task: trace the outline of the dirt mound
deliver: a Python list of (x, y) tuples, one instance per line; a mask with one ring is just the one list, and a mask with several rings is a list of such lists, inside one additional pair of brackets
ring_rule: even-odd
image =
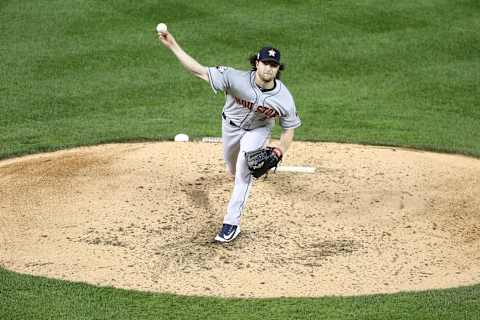
[(242, 232), (236, 241), (225, 246), (211, 242), (220, 226), (233, 184), (224, 169), (220, 144), (191, 142), (187, 143), (162, 142), (158, 143), (114, 144), (25, 157), (0, 162), (0, 265), (11, 270), (50, 277), (117, 287), (184, 294), (248, 297), (351, 295), (449, 287), (480, 283), (480, 161), (472, 158), (399, 149), (349, 145), (294, 142), (282, 165), (315, 166), (315, 174), (278, 172), (255, 182), (242, 222)]

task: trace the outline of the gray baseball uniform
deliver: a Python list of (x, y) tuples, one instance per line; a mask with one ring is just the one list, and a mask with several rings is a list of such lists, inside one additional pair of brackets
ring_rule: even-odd
[(279, 125), (285, 129), (300, 127), (301, 123), (296, 111), (296, 107), (292, 96), (284, 84), (276, 78), (274, 88), (266, 91), (259, 88), (255, 82), (255, 71), (241, 71), (227, 67), (219, 66), (208, 68), (209, 81), (214, 92), (223, 91), (227, 98), (223, 109), (222, 138), (224, 146), (224, 158), (227, 168), (235, 177), (235, 184), (224, 220), (225, 224), (239, 225), (241, 215), (249, 195), (252, 179), (246, 163), (244, 152), (251, 151), (265, 146), (271, 134), (271, 130), (275, 123), (275, 118), (279, 118)]

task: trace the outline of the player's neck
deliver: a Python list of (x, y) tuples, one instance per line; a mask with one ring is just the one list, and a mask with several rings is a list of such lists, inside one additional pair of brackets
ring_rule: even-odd
[(268, 82), (266, 82), (262, 80), (257, 76), (255, 78), (255, 82), (258, 87), (261, 91), (268, 91), (274, 89), (276, 84), (274, 79)]

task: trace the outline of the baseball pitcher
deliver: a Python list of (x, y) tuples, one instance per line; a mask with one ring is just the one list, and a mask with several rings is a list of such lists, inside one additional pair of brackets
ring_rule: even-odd
[[(180, 47), (171, 33), (166, 30), (158, 33), (159, 39), (176, 57), (185, 68), (195, 76), (208, 82), (215, 93), (224, 92), (226, 99), (221, 116), (222, 120), (222, 134), (224, 157), (227, 169), (235, 178), (234, 186), (221, 229), (214, 239), (219, 242), (229, 242), (235, 239), (240, 232), (240, 222), (242, 213), (245, 207), (253, 180), (268, 172), (271, 168), (276, 167), (289, 147), (294, 137), (294, 130), (301, 125), (293, 98), (286, 86), (279, 80), (281, 71), (284, 67), (280, 62), (280, 51), (272, 47), (264, 47), (254, 55), (250, 57), (251, 71), (242, 71), (223, 66), (209, 67), (203, 66), (189, 55)], [(277, 117), (282, 128), (279, 145), (272, 147), (266, 146)]]

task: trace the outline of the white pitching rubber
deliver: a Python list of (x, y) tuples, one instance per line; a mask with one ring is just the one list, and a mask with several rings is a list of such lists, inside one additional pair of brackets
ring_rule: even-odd
[(222, 142), (222, 138), (220, 137), (203, 137), (202, 140), (202, 142), (207, 143), (220, 143)]

